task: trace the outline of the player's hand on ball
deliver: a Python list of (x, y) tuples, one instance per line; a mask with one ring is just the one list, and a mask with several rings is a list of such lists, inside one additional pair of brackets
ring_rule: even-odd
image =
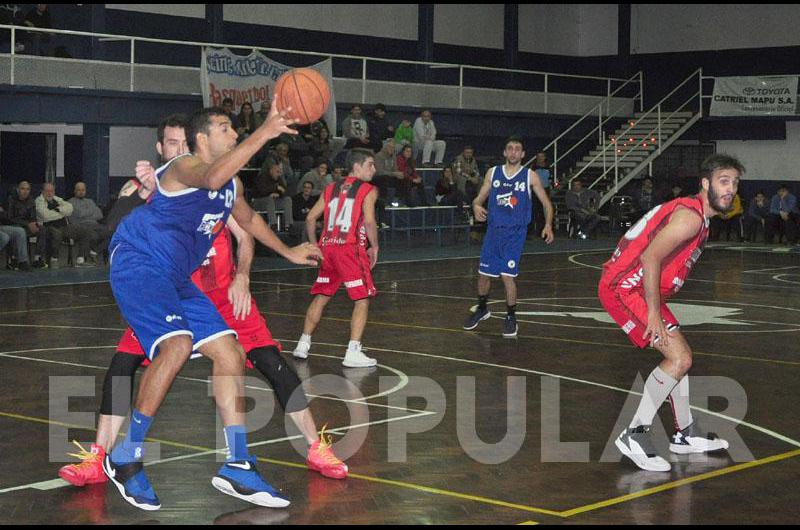
[(278, 111), (276, 101), (274, 98), (267, 118), (262, 126), (266, 128), (272, 138), (277, 137), (284, 133), (287, 134), (294, 135), (299, 134), (297, 130), (290, 127), (298, 121), (288, 117), (291, 112), (291, 107), (288, 107), (282, 111)]
[(481, 222), (485, 222), (487, 219), (487, 209), (480, 205), (473, 205), (473, 210), (476, 221)]
[(541, 234), (541, 236), (545, 241), (547, 244), (551, 244), (554, 240), (554, 233), (551, 225), (546, 225), (543, 230)]

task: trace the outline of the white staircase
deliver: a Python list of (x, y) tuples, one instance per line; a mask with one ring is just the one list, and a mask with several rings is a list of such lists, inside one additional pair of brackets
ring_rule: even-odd
[[(702, 70), (698, 69), (676, 87), (666, 96), (646, 112), (639, 112), (627, 117), (609, 105), (597, 107), (591, 110), (544, 148), (553, 162), (552, 167), (554, 178), (563, 184), (570, 183), (577, 178), (581, 178), (589, 188), (598, 190), (601, 195), (600, 207), (609, 201), (620, 189), (650, 166), (661, 153), (690, 129), (702, 116)], [(563, 186), (552, 196), (557, 212), (557, 224), (564, 223), (567, 217), (563, 196), (568, 186)], [(597, 125), (579, 140), (566, 145), (568, 135), (582, 125), (585, 131), (587, 121), (597, 115)], [(586, 154), (569, 168), (566, 180), (563, 169), (582, 149)], [(640, 91), (636, 96), (641, 106), (641, 74), (637, 74), (627, 82), (632, 85), (638, 76)], [(609, 132), (609, 125), (624, 123), (613, 132)]]
[(601, 194), (600, 206), (611, 200), (621, 188), (648, 168), (660, 154), (682, 136), (698, 121), (702, 118), (702, 70), (697, 70), (648, 111), (637, 113), (611, 134), (604, 134), (603, 141), (576, 163), (569, 178), (569, 183), (578, 177)]

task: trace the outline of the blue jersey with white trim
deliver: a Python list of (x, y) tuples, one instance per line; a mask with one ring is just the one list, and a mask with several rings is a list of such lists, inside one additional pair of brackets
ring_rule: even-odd
[(530, 192), (530, 170), (526, 167), (522, 167), (515, 175), (507, 176), (503, 165), (492, 167), (491, 176), (492, 180), (488, 202), (488, 223), (493, 226), (513, 226), (528, 225), (531, 220), (532, 203)]
[(208, 254), (216, 237), (224, 228), (233, 207), (236, 196), (236, 186), (234, 178), (219, 190), (192, 188), (176, 192), (168, 192), (161, 187), (160, 179), (172, 162), (182, 157), (178, 157), (156, 170), (158, 189), (149, 203), (135, 210), (123, 220), (112, 238), (111, 248), (124, 243), (147, 255), (164, 267), (164, 271), (177, 279), (188, 278), (202, 263)]

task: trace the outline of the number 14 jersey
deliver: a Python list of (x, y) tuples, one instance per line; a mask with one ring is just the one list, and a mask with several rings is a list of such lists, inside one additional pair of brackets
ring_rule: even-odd
[(321, 246), (342, 245), (350, 245), (355, 244), (366, 246), (367, 239), (366, 230), (363, 224), (363, 204), (366, 197), (375, 186), (354, 177), (348, 177), (341, 181), (330, 184), (323, 191), (325, 204), (323, 230), (320, 241)]

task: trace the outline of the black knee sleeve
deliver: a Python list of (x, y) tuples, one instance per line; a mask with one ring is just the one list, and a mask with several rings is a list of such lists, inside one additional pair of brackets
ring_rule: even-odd
[(134, 374), (144, 360), (145, 356), (116, 352), (106, 373), (103, 385), (100, 413), (104, 415), (127, 416), (130, 409), (133, 395), (133, 384)]
[(247, 356), (256, 369), (263, 374), (275, 392), (279, 403), (286, 413), (292, 413), (301, 411), (308, 407), (308, 402), (301, 385), (301, 381), (297, 374), (285, 361), (275, 346), (269, 346), (255, 349), (249, 352)]

